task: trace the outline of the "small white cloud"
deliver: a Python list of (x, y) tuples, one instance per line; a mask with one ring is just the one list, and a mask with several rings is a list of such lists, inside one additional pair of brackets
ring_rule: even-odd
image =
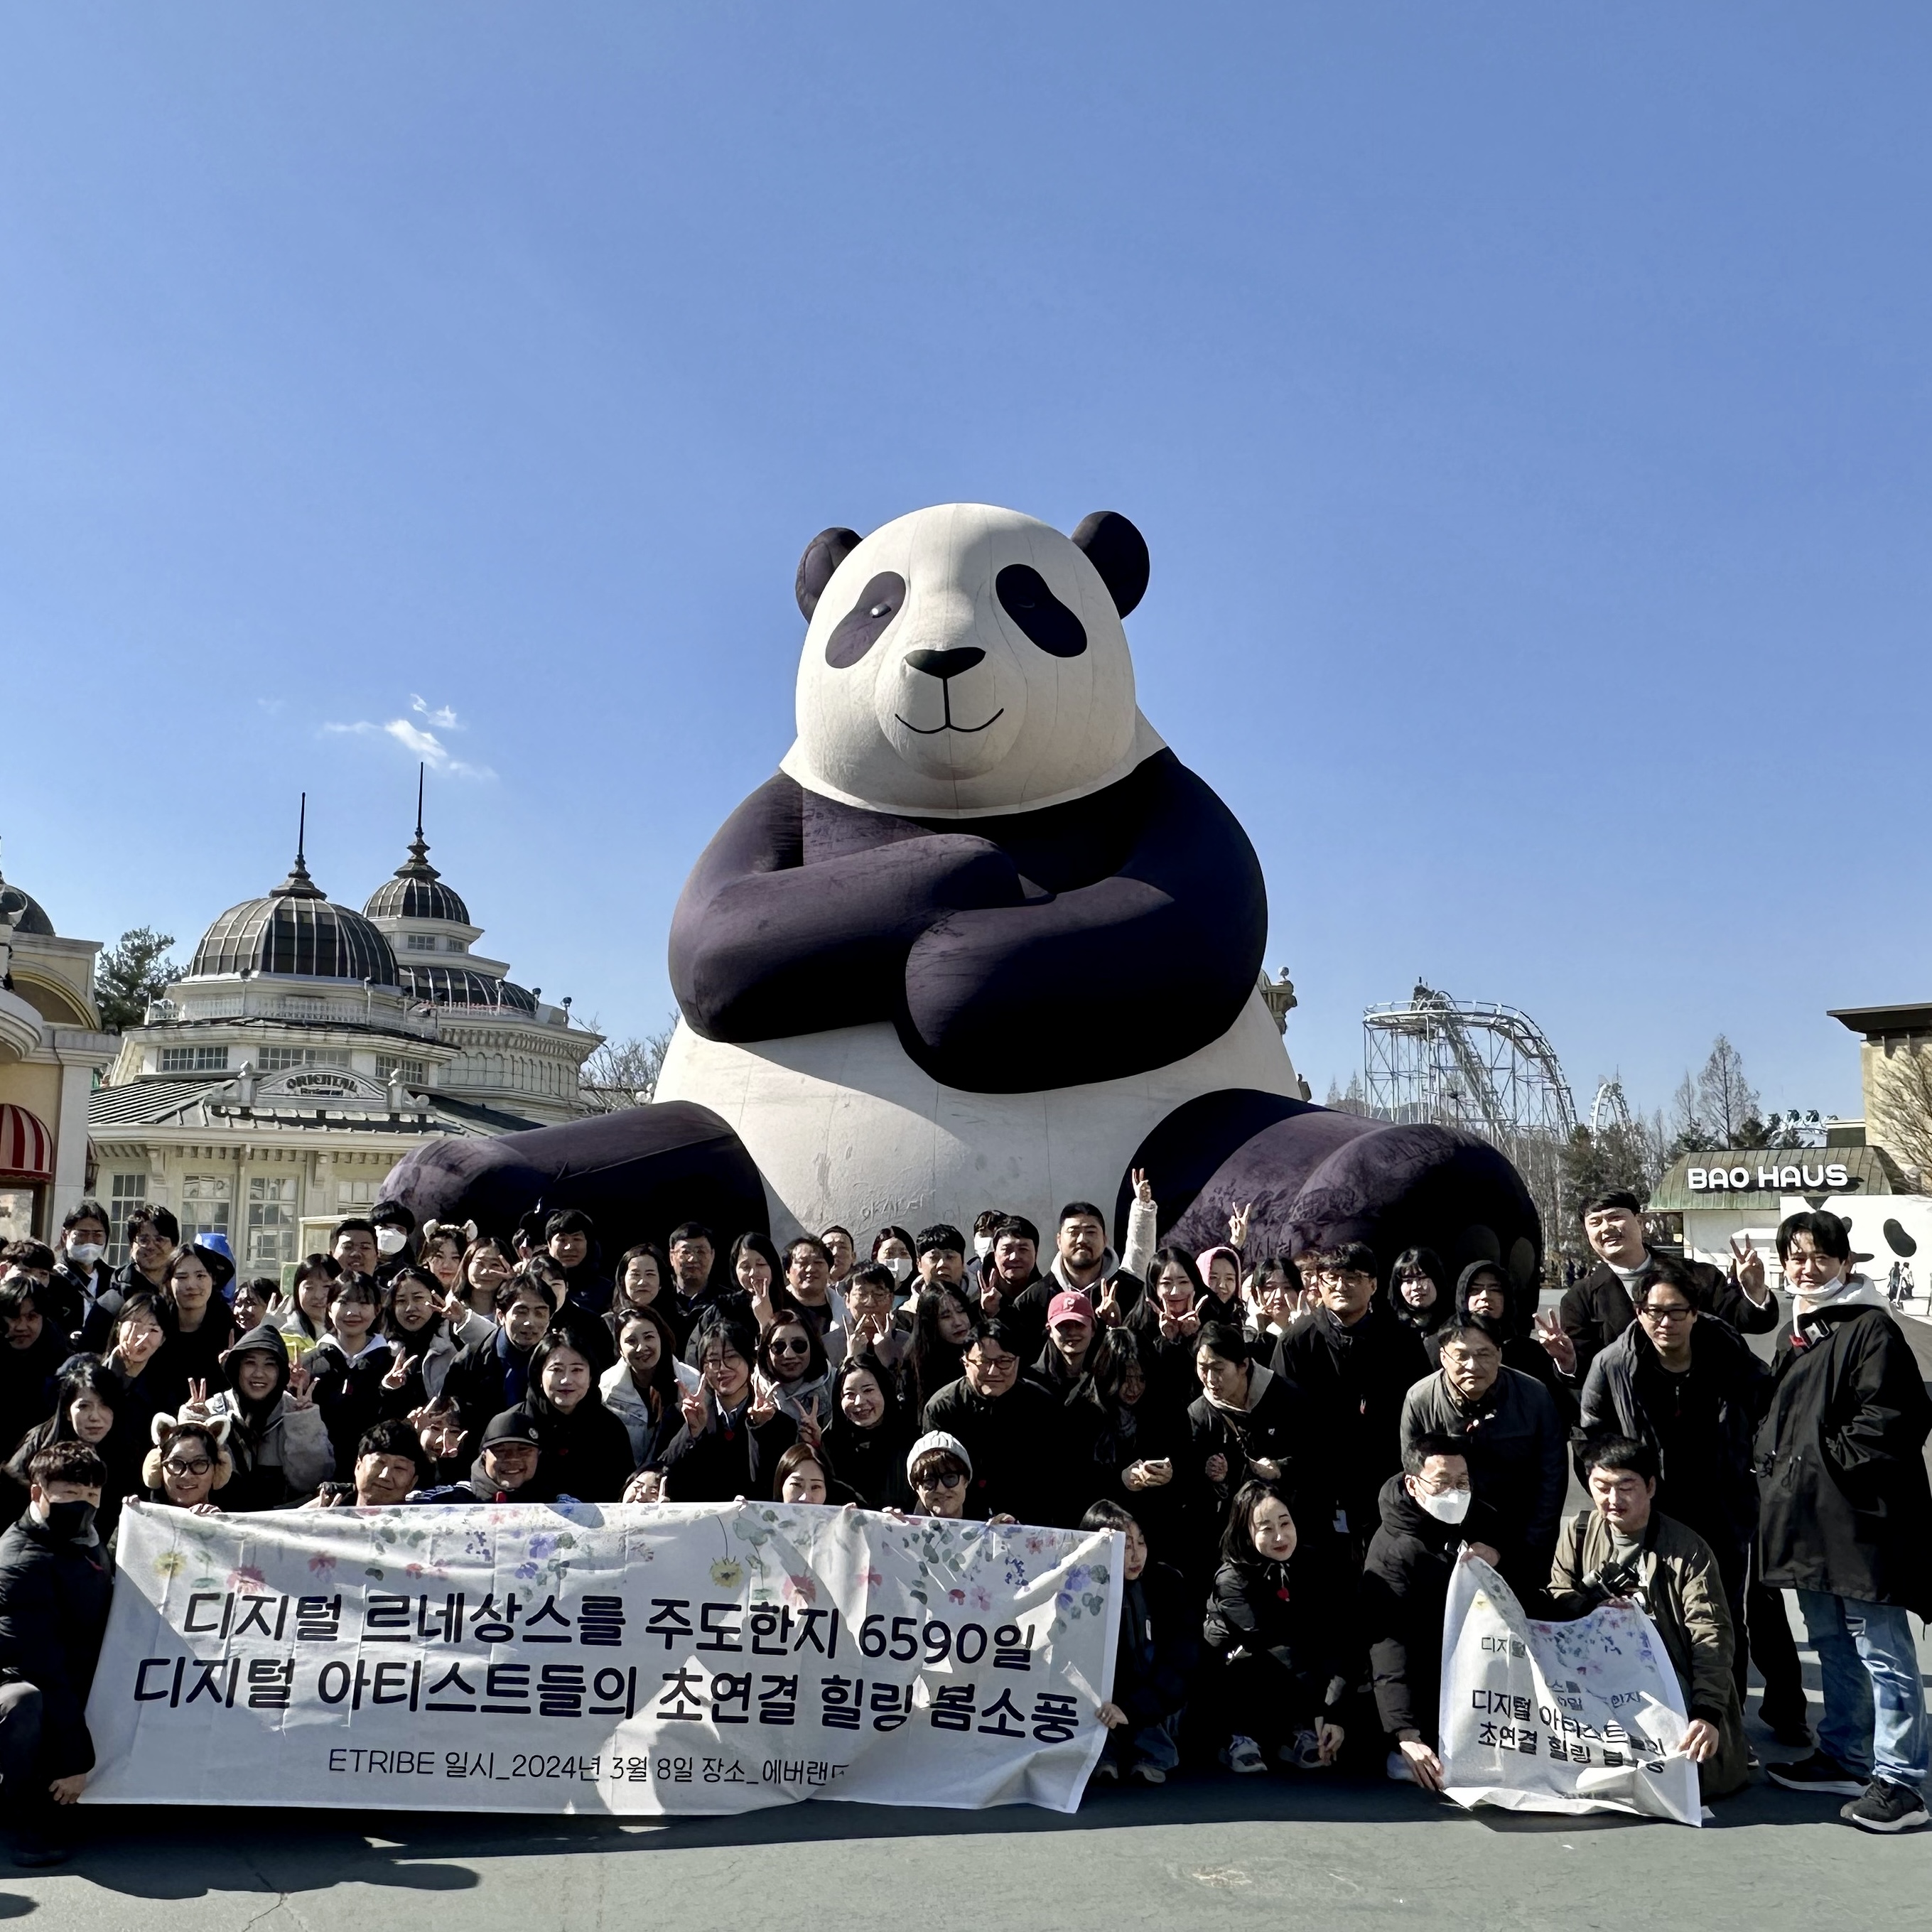
[[(456, 758), (434, 731), (423, 729), (404, 718), (380, 724), (364, 720), (350, 724), (329, 722), (320, 728), (325, 734), (365, 736), (387, 736), (403, 746), (412, 758), (421, 760), (440, 773), (482, 780), (493, 778), (496, 775), (490, 767)], [(434, 722), (452, 715), (445, 711), (431, 712), (418, 698), (414, 705)]]
[(258, 698), (256, 701), (259, 708), (271, 716), (277, 715), (286, 708), (286, 700), (281, 698)]
[(444, 705), (432, 709), (419, 694), (412, 694), (411, 710), (424, 718), (430, 725), (442, 729), (462, 730), (453, 708)]

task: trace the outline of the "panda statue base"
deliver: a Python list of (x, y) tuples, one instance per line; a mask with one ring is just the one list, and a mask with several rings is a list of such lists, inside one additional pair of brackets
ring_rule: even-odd
[(985, 1208), (1022, 1214), (1048, 1231), (1065, 1200), (1113, 1201), (1120, 1240), (1132, 1170), (1150, 1169), (1168, 1235), (1201, 1248), (1223, 1238), (1228, 1206), (1252, 1201), (1250, 1252), (1298, 1253), (1334, 1238), (1368, 1239), (1386, 1264), (1400, 1243), (1436, 1245), (1448, 1260), (1502, 1260), (1526, 1287), (1540, 1265), (1540, 1228), (1520, 1178), (1486, 1144), (1445, 1128), (1392, 1126), (1309, 1106), (1258, 988), (1268, 914), (1261, 866), (1238, 822), (1141, 716), (1124, 626), (1149, 577), (1146, 544), (1124, 517), (1096, 512), (1069, 538), (1035, 519), (988, 506), (948, 505), (898, 518), (867, 537), (827, 530), (804, 553), (795, 589), (808, 624), (796, 686), (797, 737), (776, 772), (734, 812), (697, 862), (673, 914), (668, 961), (681, 1016), (651, 1108), (412, 1155), (387, 1184), (422, 1216), (464, 1220), (475, 1203), (583, 1206), (598, 1216), (603, 1244), (663, 1236), (667, 1162), (695, 1192), (725, 1203), (741, 1228), (814, 1232), (837, 1221), (861, 1239), (882, 1222), (969, 1222)]

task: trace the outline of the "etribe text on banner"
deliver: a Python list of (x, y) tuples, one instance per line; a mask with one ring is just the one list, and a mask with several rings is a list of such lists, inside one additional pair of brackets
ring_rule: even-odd
[(791, 1504), (422, 1507), (210, 1516), (130, 1504), (122, 1518), (115, 1601), (88, 1712), (100, 1763), (85, 1800), (639, 1814), (730, 1811), (814, 1797), (966, 1808), (1021, 1802), (1072, 1811), (1104, 1740), (1095, 1712), (1109, 1692), (1120, 1603), (1119, 1534), (957, 1522)]

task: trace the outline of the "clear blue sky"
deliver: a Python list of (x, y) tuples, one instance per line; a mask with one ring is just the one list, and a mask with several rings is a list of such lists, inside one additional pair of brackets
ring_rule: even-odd
[(434, 854), (520, 977), (627, 1031), (664, 1014), (668, 915), (695, 854), (790, 740), (798, 552), (814, 531), (955, 499), (1010, 504), (1068, 528), (1096, 507), (1127, 512), (1150, 542), (1153, 587), (1130, 623), (1144, 710), (1246, 822), (1268, 874), (1270, 965), (1290, 964), (1301, 997), (1289, 1043), (1317, 1090), (1360, 1064), (1360, 1009), (1430, 983), (1525, 1007), (1553, 1040), (1582, 1097), (1612, 1068), (1652, 1105), (1725, 1030), (1771, 1102), (1857, 1108), (1856, 1048), (1824, 1008), (1932, 996), (1924, 854), (1932, 294), (1932, 16), (1916, 6), (1333, 4), (12, 7), (0, 20), (0, 640), (10, 727), (0, 782), (5, 873), (89, 937), (152, 922), (182, 938), (282, 876), (306, 786), (312, 871), (332, 894), (358, 903), (403, 856), (416, 762), (392, 722), (434, 735)]

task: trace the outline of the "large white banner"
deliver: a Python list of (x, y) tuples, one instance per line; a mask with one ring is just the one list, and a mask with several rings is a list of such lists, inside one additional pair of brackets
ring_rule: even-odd
[(968, 1808), (1022, 1802), (1072, 1812), (1105, 1738), (1094, 1714), (1111, 1690), (1120, 1600), (1119, 1534), (956, 1522), (799, 1504), (421, 1507), (204, 1516), (134, 1504), (122, 1516), (115, 1599), (88, 1712), (100, 1763), (83, 1801), (604, 1813), (724, 1813), (816, 1797)]
[(1696, 1767), (1676, 1752), (1688, 1722), (1676, 1676), (1653, 1623), (1640, 1608), (1606, 1606), (1574, 1623), (1529, 1620), (1503, 1578), (1480, 1559), (1466, 1558), (1455, 1565), (1445, 1610), (1439, 1732), (1448, 1795), (1465, 1806), (1486, 1802), (1509, 1809), (1574, 1813), (1606, 1808), (1699, 1824), (1702, 1816)]

